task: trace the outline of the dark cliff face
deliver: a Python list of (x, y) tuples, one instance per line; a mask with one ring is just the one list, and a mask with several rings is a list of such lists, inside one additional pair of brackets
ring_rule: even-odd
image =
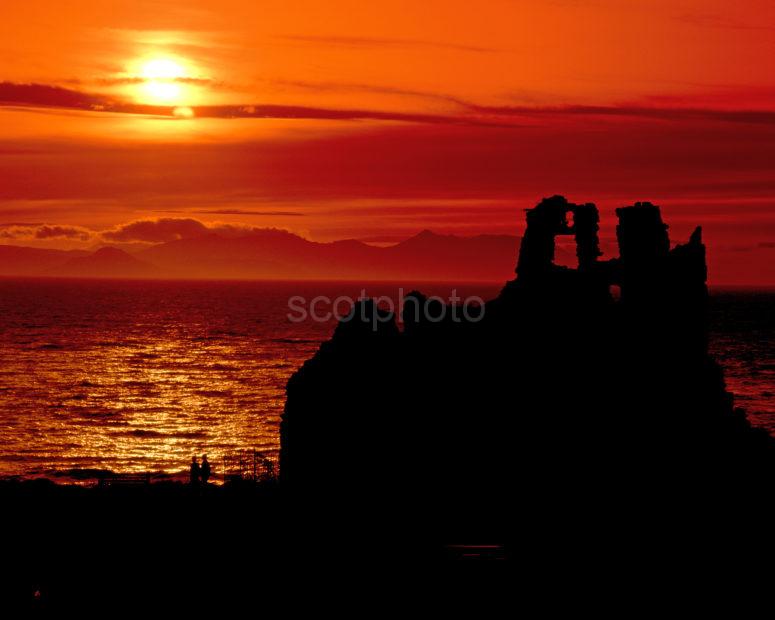
[[(393, 320), (373, 322), (374, 304), (364, 301), (289, 381), (287, 402), (281, 428), (281, 481), (299, 494), (335, 496), (357, 502), (374, 500), (407, 507), (413, 515), (465, 515), (467, 522), (506, 522), (519, 510), (555, 512), (559, 505), (614, 503), (647, 495), (669, 505), (694, 493), (734, 492), (772, 469), (773, 441), (764, 431), (752, 429), (726, 392), (720, 367), (707, 355), (705, 250), (699, 228), (686, 243), (672, 248), (658, 207), (645, 202), (618, 209), (620, 258), (599, 261), (597, 208), (591, 204), (575, 205), (556, 195), (527, 212), (528, 225), (519, 254), (516, 279), (507, 283), (498, 297), (487, 303), (482, 321), (429, 321), (417, 309), (429, 304), (419, 292), (410, 296), (404, 308), (404, 329), (400, 332)], [(555, 236), (574, 235), (577, 244), (578, 270), (553, 264)], [(619, 300), (610, 295), (612, 286), (621, 287)]]

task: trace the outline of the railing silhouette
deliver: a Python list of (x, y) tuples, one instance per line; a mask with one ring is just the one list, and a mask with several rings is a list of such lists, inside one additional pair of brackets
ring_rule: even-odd
[(223, 482), (251, 482), (255, 483), (275, 480), (277, 476), (277, 458), (254, 449), (242, 449), (224, 455), (223, 462)]

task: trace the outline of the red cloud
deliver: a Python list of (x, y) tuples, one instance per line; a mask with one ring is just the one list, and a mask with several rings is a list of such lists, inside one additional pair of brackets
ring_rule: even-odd
[(89, 240), (92, 235), (91, 231), (82, 228), (69, 226), (54, 226), (44, 225), (35, 230), (35, 238), (40, 239), (58, 238), (77, 239), (85, 241)]
[(187, 218), (164, 218), (156, 220), (142, 220), (125, 224), (113, 230), (102, 232), (102, 236), (105, 240), (120, 242), (130, 242), (134, 241), (158, 243), (200, 236), (207, 233), (210, 229), (198, 220)]
[(23, 240), (36, 239), (42, 240), (51, 239), (69, 239), (74, 240), (87, 241), (92, 238), (93, 232), (82, 227), (39, 224), (14, 224), (0, 227), (0, 238), (5, 239)]
[(265, 230), (241, 225), (219, 224), (208, 225), (198, 220), (191, 218), (162, 218), (153, 220), (140, 220), (127, 223), (101, 233), (102, 239), (113, 242), (129, 242), (162, 243), (187, 238), (195, 238), (210, 233), (215, 233), (222, 236), (237, 237)]

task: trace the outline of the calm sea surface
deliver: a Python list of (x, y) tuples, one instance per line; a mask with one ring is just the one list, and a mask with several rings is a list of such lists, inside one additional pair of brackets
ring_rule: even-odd
[[(88, 478), (92, 470), (163, 473), (182, 476), (192, 455), (206, 452), (217, 470), (224, 457), (244, 448), (257, 449), (276, 460), (280, 417), (287, 378), (331, 333), (333, 322), (290, 322), (288, 300), (293, 296), (357, 297), (364, 285), (343, 283), (195, 282), (163, 282), (0, 279), (0, 476), (46, 476), (69, 480)], [(774, 292), (722, 291), (712, 297), (713, 350), (727, 370), (728, 385), (754, 422), (775, 433)], [(501, 285), (457, 285), (458, 295), (495, 296)], [(383, 283), (364, 286), (368, 295), (398, 296), (398, 286)], [(421, 284), (423, 292), (447, 297), (452, 286)], [(321, 300), (317, 312), (324, 314), (328, 305)]]

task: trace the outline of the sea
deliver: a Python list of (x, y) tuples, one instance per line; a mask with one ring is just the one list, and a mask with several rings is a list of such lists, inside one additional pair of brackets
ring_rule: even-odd
[[(0, 478), (50, 478), (61, 482), (89, 484), (105, 472), (130, 473), (151, 472), (157, 479), (185, 479), (190, 458), (207, 454), (216, 474), (230, 466), (236, 455), (255, 452), (275, 464), (279, 453), (279, 428), (288, 377), (333, 333), (337, 314), (346, 314), (351, 300), (367, 295), (397, 305), (413, 288), (446, 300), (453, 297), (473, 303), (496, 296), (502, 284), (192, 281), (142, 281), (0, 278)], [(775, 371), (775, 290), (720, 289), (711, 291), (711, 350), (725, 370), (727, 385), (754, 424), (775, 435)]]

